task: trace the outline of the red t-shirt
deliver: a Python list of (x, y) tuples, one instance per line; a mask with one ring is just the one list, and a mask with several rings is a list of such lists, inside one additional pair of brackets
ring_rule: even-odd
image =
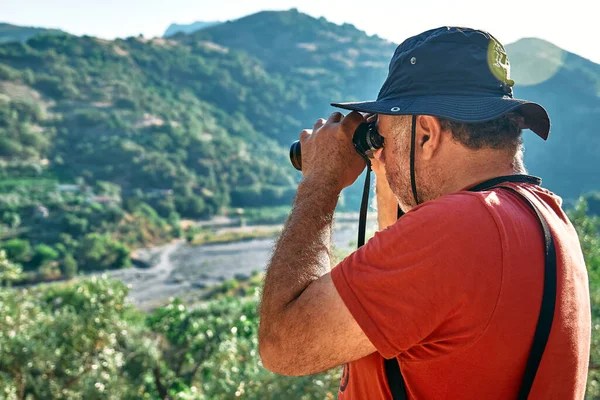
[[(398, 358), (409, 399), (516, 399), (529, 353), (541, 305), (544, 268), (543, 236), (537, 217), (524, 201), (508, 190), (495, 188), (484, 192), (460, 191), (423, 204), (413, 209), (392, 226), (378, 233), (364, 246), (349, 256), (330, 273), (341, 298), (378, 352), (350, 363), (345, 368), (339, 392), (339, 399), (391, 399), (382, 358)], [(556, 246), (558, 266), (557, 299), (551, 334), (530, 394), (530, 399), (582, 399), (585, 391), (590, 347), (591, 321), (587, 273), (576, 232), (560, 207), (561, 199), (550, 192), (535, 185), (506, 183), (528, 197), (540, 210), (549, 223)]]

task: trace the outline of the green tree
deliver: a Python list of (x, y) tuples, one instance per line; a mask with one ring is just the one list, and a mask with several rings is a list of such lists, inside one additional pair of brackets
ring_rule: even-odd
[(11, 260), (18, 263), (24, 263), (30, 260), (31, 254), (31, 246), (29, 241), (21, 239), (11, 239), (1, 244), (1, 246), (6, 252), (7, 257)]
[(67, 254), (61, 261), (59, 265), (60, 270), (62, 275), (68, 279), (71, 279), (76, 276), (78, 269), (78, 264), (74, 258), (71, 254)]
[(40, 245), (35, 246), (33, 250), (33, 255), (31, 259), (30, 263), (37, 268), (47, 263), (59, 259), (59, 253), (53, 248), (47, 245), (43, 244), (38, 244)]
[(80, 242), (78, 250), (77, 263), (82, 270), (89, 271), (93, 271), (104, 270), (112, 268), (125, 268), (131, 266), (130, 251), (127, 246), (113, 239), (107, 234), (89, 233)]
[(65, 222), (65, 231), (70, 234), (76, 237), (83, 235), (88, 231), (89, 222), (85, 218), (81, 218), (73, 214), (66, 214), (64, 224)]

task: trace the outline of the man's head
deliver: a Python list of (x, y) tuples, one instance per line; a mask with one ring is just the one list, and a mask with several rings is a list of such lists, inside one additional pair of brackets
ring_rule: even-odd
[[(465, 179), (452, 179), (467, 169), (473, 179), (497, 176), (502, 173), (518, 173), (523, 171), (520, 155), (520, 131), (525, 128), (530, 129), (544, 139), (548, 137), (550, 126), (548, 114), (539, 104), (513, 98), (513, 81), (510, 77), (510, 66), (505, 48), (487, 32), (466, 28), (442, 27), (427, 31), (406, 40), (398, 46), (390, 63), (388, 76), (375, 101), (347, 103), (332, 103), (333, 106), (379, 116), (379, 130), (385, 138), (384, 156), (389, 177), (394, 180), (401, 202), (406, 206), (430, 199), (443, 187), (452, 187), (451, 180), (457, 185)], [(411, 116), (417, 116), (415, 126), (415, 147), (411, 146)], [(413, 196), (408, 196), (403, 190), (407, 179)], [(414, 165), (409, 160), (414, 150)], [(392, 156), (395, 160), (393, 166), (389, 160)]]
[[(444, 194), (463, 189), (469, 185), (494, 176), (525, 173), (522, 157), (522, 140), (521, 136), (523, 117), (516, 113), (507, 113), (493, 120), (482, 123), (463, 123), (431, 116), (417, 116), (415, 135), (415, 174), (419, 203), (434, 199)], [(411, 185), (410, 164), (412, 116), (400, 116), (378, 115), (378, 130), (385, 139), (385, 147), (378, 155), (385, 164), (387, 179), (403, 210), (407, 211), (416, 205)]]

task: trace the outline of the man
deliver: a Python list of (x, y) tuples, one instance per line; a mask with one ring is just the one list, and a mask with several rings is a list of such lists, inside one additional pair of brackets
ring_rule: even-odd
[[(299, 186), (294, 207), (268, 265), (261, 308), (260, 351), (265, 368), (284, 375), (306, 375), (345, 364), (339, 399), (390, 399), (394, 377), (388, 380), (385, 359), (397, 360), (408, 399), (512, 399), (521, 392), (532, 349), (542, 305), (547, 317), (548, 271), (556, 271), (556, 294), (552, 296), (551, 325), (539, 367), (534, 370), (529, 395), (531, 399), (580, 399), (584, 395), (590, 346), (590, 311), (587, 275), (577, 236), (561, 207), (561, 198), (540, 187), (537, 178), (526, 176), (521, 151), (521, 128), (529, 128), (546, 140), (550, 123), (545, 109), (534, 103), (513, 99), (506, 55), (503, 46), (487, 33), (470, 29), (445, 27), (422, 33), (401, 43), (391, 60), (389, 74), (376, 101), (334, 105), (354, 111), (346, 115), (335, 113), (301, 133), (303, 179)], [(381, 232), (331, 270), (330, 252), (332, 216), (341, 190), (354, 182), (366, 165), (352, 146), (352, 134), (364, 118), (362, 113), (377, 114), (378, 131), (384, 138), (384, 148), (375, 154)], [(395, 222), (397, 204), (407, 213)], [(556, 261), (553, 269), (547, 269), (551, 259)]]

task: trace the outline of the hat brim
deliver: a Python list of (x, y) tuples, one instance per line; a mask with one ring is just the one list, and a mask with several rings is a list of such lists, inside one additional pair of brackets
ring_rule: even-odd
[(549, 137), (550, 121), (547, 111), (539, 104), (523, 100), (506, 97), (483, 97), (438, 95), (436, 96), (429, 96), (373, 101), (342, 103), (330, 103), (335, 107), (367, 113), (373, 113), (389, 115), (429, 115), (467, 123), (485, 122), (499, 117), (504, 114), (513, 111), (519, 112), (524, 118), (525, 128), (530, 129), (545, 140)]

